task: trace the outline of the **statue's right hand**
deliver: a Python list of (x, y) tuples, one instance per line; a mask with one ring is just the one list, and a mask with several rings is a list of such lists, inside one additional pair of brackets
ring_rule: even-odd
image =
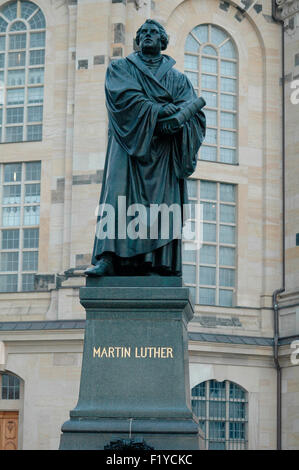
[(162, 118), (170, 116), (180, 110), (178, 109), (181, 109), (172, 103), (171, 103), (167, 105), (162, 107), (159, 112), (158, 116), (160, 117), (158, 118)]

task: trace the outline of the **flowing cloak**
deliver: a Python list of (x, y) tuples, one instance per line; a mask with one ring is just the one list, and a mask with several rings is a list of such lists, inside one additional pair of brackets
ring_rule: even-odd
[[(194, 172), (196, 165), (197, 153), (205, 135), (205, 117), (202, 111), (193, 116), (176, 135), (161, 136), (154, 134), (159, 111), (163, 105), (173, 103), (181, 108), (198, 98), (188, 78), (173, 67), (175, 60), (163, 54), (160, 67), (154, 75), (137, 53), (132, 53), (126, 58), (112, 61), (107, 70), (105, 88), (107, 109), (109, 118), (107, 151), (101, 192), (96, 234), (91, 264), (95, 264), (103, 252), (111, 252), (120, 257), (127, 258), (153, 252), (179, 238), (180, 234), (176, 233), (170, 216), (169, 234), (161, 233), (160, 225), (157, 238), (149, 238), (150, 220), (149, 210), (153, 204), (166, 204), (169, 208), (173, 203), (181, 207), (188, 202), (187, 187), (185, 179)], [(135, 239), (126, 235), (126, 228), (138, 215), (142, 215), (136, 228), (137, 232), (141, 225), (148, 230), (146, 239), (143, 232)], [(127, 209), (134, 204), (142, 204), (144, 209), (131, 215), (127, 215)], [(106, 228), (108, 236), (99, 235), (107, 220), (108, 211), (110, 218)], [(111, 205), (114, 210), (112, 214), (115, 219), (115, 233), (111, 228)], [(110, 204), (110, 211), (106, 210)]]

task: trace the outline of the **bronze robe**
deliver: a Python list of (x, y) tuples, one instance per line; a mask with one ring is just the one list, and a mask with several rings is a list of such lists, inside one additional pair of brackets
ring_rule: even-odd
[(202, 110), (183, 126), (177, 134), (161, 136), (154, 134), (160, 108), (165, 104), (173, 103), (181, 108), (195, 100), (197, 96), (188, 78), (173, 67), (175, 60), (163, 54), (160, 67), (154, 75), (137, 53), (132, 53), (126, 58), (113, 61), (107, 68), (105, 90), (109, 121), (107, 150), (100, 201), (100, 209), (97, 221), (106, 216), (104, 205), (109, 204), (115, 208), (115, 239), (95, 237), (92, 261), (95, 265), (102, 253), (109, 252), (119, 257), (116, 264), (120, 266), (128, 264), (135, 265), (146, 262), (158, 267), (163, 266), (174, 272), (179, 272), (181, 267), (180, 233), (172, 233), (172, 226), (170, 222), (170, 235), (168, 239), (162, 238), (160, 232), (157, 239), (139, 238), (133, 240), (128, 237), (124, 239), (118, 236), (118, 218), (128, 223), (135, 217), (120, 214), (118, 208), (118, 196), (126, 196), (126, 208), (133, 204), (143, 204), (148, 210), (151, 204), (166, 204), (168, 207), (175, 203), (181, 206), (188, 203), (187, 187), (185, 179), (194, 172), (196, 165), (197, 153), (205, 135), (205, 117)]

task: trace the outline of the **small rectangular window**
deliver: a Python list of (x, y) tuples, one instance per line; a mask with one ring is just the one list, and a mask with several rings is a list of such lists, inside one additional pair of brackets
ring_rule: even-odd
[(44, 88), (42, 87), (31, 87), (33, 88), (28, 88), (28, 103), (32, 104), (35, 103), (41, 103), (43, 102), (43, 98)]
[(21, 186), (20, 184), (18, 185), (7, 185), (3, 187), (3, 195), (2, 200), (3, 204), (7, 205), (10, 204), (20, 204), (21, 200)]
[(217, 144), (217, 130), (215, 129), (207, 128), (206, 131), (206, 136), (205, 140), (206, 144)]
[(202, 68), (202, 72), (209, 73), (217, 74), (218, 70), (218, 64), (217, 59), (207, 58), (203, 57), (201, 62)]
[(13, 229), (11, 230), (3, 230), (2, 233), (2, 243), (1, 248), (4, 249), (18, 249), (19, 247), (19, 229)]
[(206, 288), (199, 288), (199, 303), (203, 305), (215, 305), (216, 303), (216, 289)]
[(230, 149), (220, 147), (220, 161), (224, 163), (234, 164), (237, 163), (237, 157), (236, 150), (234, 149)]
[(7, 82), (8, 86), (17, 86), (24, 85), (25, 83), (25, 70), (23, 69), (19, 69), (15, 70), (9, 70), (7, 73)]
[(5, 227), (16, 226), (20, 225), (20, 207), (3, 207), (2, 212), (2, 225)]
[(43, 111), (43, 106), (31, 106), (29, 107), (28, 108), (28, 116), (27, 118), (28, 122), (38, 122), (42, 121)]
[(22, 49), (26, 49), (26, 33), (22, 34), (10, 34), (9, 37), (9, 49), (11, 50), (18, 49), (16, 50)]
[(26, 181), (33, 181), (40, 180), (41, 178), (41, 166), (40, 162), (30, 162), (25, 164), (25, 170), (26, 168), (25, 177)]
[(236, 127), (236, 115), (232, 113), (225, 112), (221, 112), (221, 118), (220, 123), (221, 127), (231, 129), (235, 129)]
[(29, 274), (27, 273), (22, 275), (22, 291), (34, 291), (34, 274)]
[(187, 69), (198, 70), (198, 58), (197, 56), (189, 55), (185, 55), (185, 60), (184, 67)]
[(11, 163), (13, 164), (8, 164), (4, 165), (4, 182), (7, 183), (16, 182), (20, 182), (21, 180), (21, 164), (17, 163), (18, 164)]
[(6, 54), (2, 53), (0, 55), (0, 69), (3, 68), (4, 68), (5, 64), (5, 55)]
[(29, 69), (28, 79), (28, 83), (31, 85), (36, 84), (43, 84), (44, 82), (44, 68), (31, 68), (33, 69)]
[(237, 74), (237, 64), (234, 62), (229, 61), (221, 60), (221, 73), (222, 75), (235, 77)]
[(236, 93), (236, 90), (237, 82), (235, 79), (227, 78), (221, 78), (221, 91), (226, 92)]
[(7, 124), (9, 124), (22, 123), (24, 120), (24, 108), (19, 107), (17, 108), (8, 108), (7, 111)]
[(4, 36), (0, 36), (0, 51), (5, 51), (5, 43), (6, 37)]
[(236, 111), (237, 105), (236, 96), (234, 95), (225, 94), (221, 94), (221, 108), (224, 109)]
[(7, 105), (15, 105), (24, 104), (24, 100), (25, 96), (24, 88), (19, 88), (17, 89), (11, 89), (7, 90)]
[(30, 57), (29, 64), (32, 65), (39, 65), (44, 64), (45, 60), (45, 50), (43, 49), (41, 50), (36, 50), (30, 51)]
[(11, 67), (16, 67), (25, 66), (26, 57), (26, 53), (24, 52), (11, 52), (9, 53), (8, 54), (8, 66)]
[(218, 95), (216, 92), (212, 92), (206, 91), (203, 90), (201, 94), (201, 95), (205, 100), (207, 104), (208, 107), (216, 108), (217, 107), (218, 99)]
[(25, 206), (24, 209), (24, 218), (23, 223), (25, 226), (38, 225), (39, 225), (39, 206)]
[(18, 271), (18, 259), (19, 253), (17, 252), (4, 252), (0, 253), (0, 270), (3, 271)]
[(23, 263), (22, 270), (25, 271), (35, 271), (37, 270), (38, 262), (38, 252), (34, 251), (24, 251), (23, 254)]
[(6, 127), (6, 142), (21, 142), (23, 139), (23, 127), (21, 126), (15, 126), (13, 127)]
[(35, 229), (24, 229), (24, 231), (23, 238), (24, 236), (23, 247), (26, 248), (38, 248), (39, 244), (39, 229), (37, 228)]
[(217, 90), (218, 86), (217, 81), (217, 76), (202, 74), (202, 82), (201, 84), (202, 88), (207, 89), (213, 90)]
[(217, 159), (217, 147), (207, 146), (208, 145), (203, 145), (200, 150), (200, 158), (203, 160), (212, 161), (216, 161)]
[(27, 126), (27, 140), (30, 141), (38, 141), (42, 140), (42, 125), (30, 125), (32, 126)]
[(236, 133), (234, 132), (222, 130), (220, 132), (220, 144), (224, 146), (236, 147)]
[(18, 289), (18, 278), (17, 274), (8, 274), (6, 275), (0, 274), (0, 292), (16, 292)]
[(45, 47), (45, 32), (38, 32), (36, 33), (31, 33), (30, 36), (30, 48), (41, 47)]
[(26, 184), (25, 187), (25, 204), (38, 203), (40, 202), (40, 184), (38, 183), (34, 184)]

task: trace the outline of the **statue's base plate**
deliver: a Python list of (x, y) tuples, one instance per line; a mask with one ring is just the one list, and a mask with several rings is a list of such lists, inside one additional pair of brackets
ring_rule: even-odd
[(60, 446), (60, 450), (102, 450), (112, 442), (120, 439), (129, 440), (143, 441), (149, 446), (156, 450), (198, 450), (201, 446), (201, 438), (198, 433), (198, 429), (197, 425), (192, 419), (186, 420), (175, 420), (151, 419), (145, 420), (115, 419), (110, 419), (78, 420), (72, 419), (64, 424), (62, 428), (63, 433), (61, 437)]
[(86, 281), (86, 287), (162, 287), (182, 287), (183, 285), (182, 277), (178, 276), (165, 276), (153, 275), (151, 276), (107, 276), (101, 277), (91, 276), (87, 276)]

